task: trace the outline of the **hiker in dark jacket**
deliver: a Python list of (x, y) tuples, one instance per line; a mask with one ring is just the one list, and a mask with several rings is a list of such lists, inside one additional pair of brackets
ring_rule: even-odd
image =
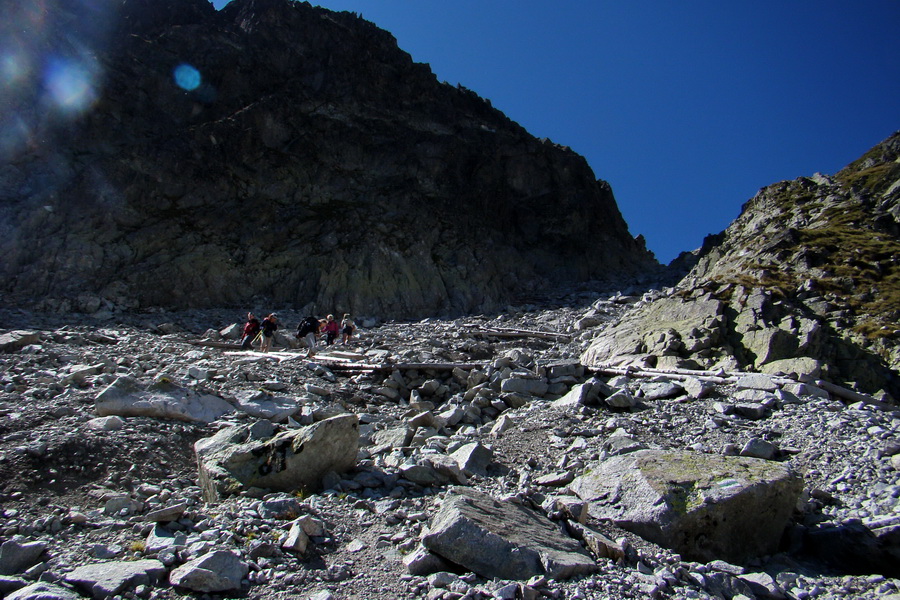
[(248, 312), (247, 317), (247, 321), (243, 329), (241, 344), (241, 348), (244, 350), (251, 350), (254, 341), (260, 331), (260, 322), (252, 313)]
[(319, 333), (319, 320), (313, 316), (309, 316), (299, 323), (296, 337), (300, 340), (304, 340), (308, 348), (308, 357), (314, 357), (316, 346), (316, 339)]
[(278, 328), (277, 321), (277, 317), (275, 313), (272, 313), (264, 319), (261, 325), (262, 335), (262, 339), (260, 347), (260, 352), (268, 352), (273, 342), (275, 332)]

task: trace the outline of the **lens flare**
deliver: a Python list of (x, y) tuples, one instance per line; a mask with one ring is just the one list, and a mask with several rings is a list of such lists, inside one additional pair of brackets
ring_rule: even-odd
[(94, 78), (90, 68), (84, 63), (70, 59), (54, 58), (49, 61), (45, 70), (44, 83), (51, 100), (56, 107), (67, 112), (82, 112), (91, 106), (97, 98), (97, 93), (94, 87)]
[(24, 56), (11, 53), (5, 53), (0, 58), (0, 84), (5, 87), (13, 87), (27, 77), (28, 69)]
[(201, 85), (201, 73), (195, 68), (188, 64), (179, 64), (174, 70), (173, 74), (176, 84), (183, 89), (187, 91), (194, 91)]

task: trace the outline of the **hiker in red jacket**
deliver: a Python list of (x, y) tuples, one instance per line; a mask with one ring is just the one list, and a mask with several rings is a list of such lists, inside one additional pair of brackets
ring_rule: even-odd
[(333, 314), (327, 315), (324, 327), (324, 332), (326, 336), (326, 345), (332, 345), (337, 337), (339, 332), (339, 324), (334, 319)]
[(243, 329), (241, 344), (241, 348), (244, 350), (252, 350), (252, 346), (253, 342), (260, 331), (260, 322), (252, 313), (248, 312), (247, 317), (247, 321)]

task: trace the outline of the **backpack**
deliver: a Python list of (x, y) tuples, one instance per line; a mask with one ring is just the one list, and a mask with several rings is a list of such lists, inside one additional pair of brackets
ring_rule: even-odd
[(319, 325), (319, 320), (311, 316), (306, 318), (302, 321), (298, 327), (297, 333), (297, 337), (303, 338), (310, 333), (314, 333), (318, 331)]
[(255, 318), (248, 321), (245, 325), (243, 333), (247, 336), (253, 336), (260, 331), (261, 326), (259, 320)]

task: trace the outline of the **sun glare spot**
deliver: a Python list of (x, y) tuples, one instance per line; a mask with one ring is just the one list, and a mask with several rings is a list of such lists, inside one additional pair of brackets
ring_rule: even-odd
[(96, 99), (96, 91), (94, 87), (93, 76), (85, 64), (65, 59), (54, 59), (49, 62), (45, 72), (44, 81), (53, 103), (59, 108), (69, 112), (81, 112), (88, 108)]
[(189, 64), (180, 64), (175, 68), (173, 73), (176, 84), (183, 89), (187, 91), (194, 91), (201, 85), (201, 75), (199, 71)]
[(10, 53), (0, 56), (0, 82), (7, 87), (13, 87), (27, 76), (27, 68), (24, 64), (22, 57)]

